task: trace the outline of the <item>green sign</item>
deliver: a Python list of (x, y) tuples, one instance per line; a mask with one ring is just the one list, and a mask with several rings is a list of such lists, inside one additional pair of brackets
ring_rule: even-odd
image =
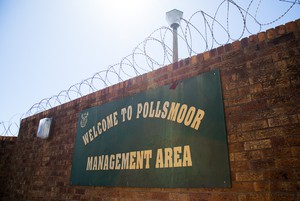
[(71, 185), (107, 186), (176, 188), (213, 187), (230, 187), (230, 175), (228, 155), (227, 139), (222, 100), (222, 94), (219, 71), (215, 70), (175, 83), (150, 90), (82, 111), (79, 115), (78, 120), (71, 176)]

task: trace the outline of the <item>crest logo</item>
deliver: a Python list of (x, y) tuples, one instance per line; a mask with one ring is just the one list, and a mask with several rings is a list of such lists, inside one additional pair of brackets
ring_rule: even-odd
[(84, 128), (86, 125), (88, 121), (88, 112), (84, 113), (81, 114), (81, 119), (80, 124), (81, 128)]

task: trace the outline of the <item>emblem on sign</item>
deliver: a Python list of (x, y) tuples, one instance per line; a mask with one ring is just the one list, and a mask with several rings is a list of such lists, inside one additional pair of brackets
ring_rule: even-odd
[(81, 128), (83, 128), (87, 125), (88, 119), (88, 112), (84, 113), (81, 114), (81, 119), (80, 124)]

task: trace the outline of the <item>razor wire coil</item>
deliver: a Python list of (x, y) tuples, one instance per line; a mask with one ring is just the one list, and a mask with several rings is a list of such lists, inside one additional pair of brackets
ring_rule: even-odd
[[(172, 62), (172, 50), (169, 46), (168, 40), (172, 33), (172, 29), (164, 26), (153, 31), (145, 40), (140, 43), (133, 49), (132, 53), (122, 58), (120, 62), (116, 64), (108, 66), (107, 69), (97, 72), (91, 77), (71, 86), (67, 90), (63, 90), (56, 95), (43, 99), (39, 102), (34, 104), (26, 113), (14, 115), (9, 121), (0, 121), (0, 136), (17, 136), (21, 120), (22, 119), (44, 111), (101, 89), (156, 69), (164, 66)], [(282, 14), (268, 22), (260, 22), (258, 16), (263, 0), (259, 0), (252, 13), (250, 9), (254, 7), (255, 0), (250, 0), (249, 4), (244, 8), (232, 0), (224, 0), (219, 4), (213, 16), (201, 10), (197, 11), (191, 15), (189, 19), (182, 19), (178, 34), (178, 38), (185, 49), (185, 55), (189, 57), (195, 54), (210, 50), (218, 46), (224, 45), (234, 41), (239, 40), (248, 35), (254, 34), (250, 29), (253, 24), (259, 27), (256, 33), (261, 31), (266, 26), (273, 24), (283, 18), (296, 4), (300, 4), (299, 0), (289, 1), (279, 0), (279, 1), (292, 3), (287, 8), (282, 11)], [(234, 38), (230, 25), (231, 21), (230, 16), (232, 10), (235, 10), (239, 14), (239, 18), (242, 22), (240, 34)], [(154, 43), (161, 48), (163, 54), (159, 60), (154, 55), (149, 52), (149, 45)], [(221, 12), (225, 17), (225, 23), (218, 19)], [(221, 38), (227, 38), (223, 42), (217, 37), (222, 30)], [(202, 23), (202, 26), (197, 26), (194, 21)], [(226, 6), (224, 14), (221, 11), (224, 5)], [(198, 45), (201, 44), (199, 49)]]

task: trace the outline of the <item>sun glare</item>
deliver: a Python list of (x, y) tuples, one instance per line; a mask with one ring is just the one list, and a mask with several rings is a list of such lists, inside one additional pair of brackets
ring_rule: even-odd
[(102, 6), (101, 10), (106, 13), (109, 12), (108, 14), (110, 14), (112, 20), (117, 22), (120, 23), (124, 23), (134, 19), (135, 18), (140, 14), (142, 14), (142, 10), (144, 9), (144, 1), (140, 0), (111, 0), (109, 1), (101, 1), (101, 6)]

